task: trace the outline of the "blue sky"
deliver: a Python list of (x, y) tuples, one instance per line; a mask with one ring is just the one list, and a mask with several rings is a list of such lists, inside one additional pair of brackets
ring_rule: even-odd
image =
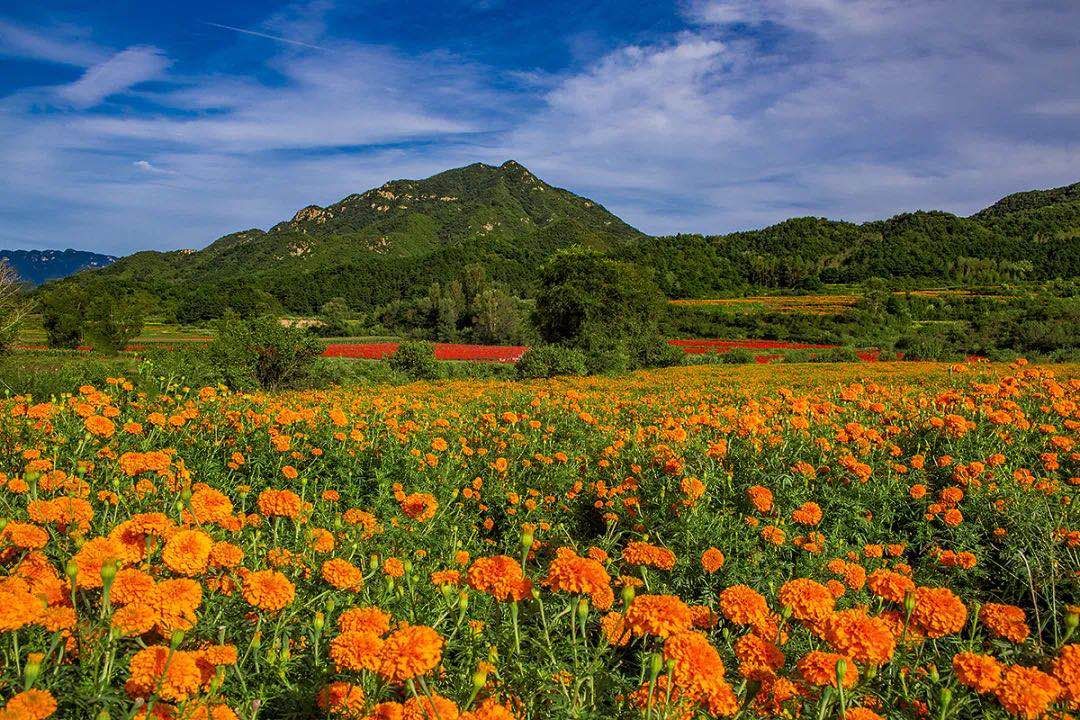
[(420, 177), (471, 162), (520, 161), (548, 181), (593, 198), (646, 232), (717, 232), (762, 226), (796, 214), (862, 220), (925, 207), (967, 214), (1012, 191), (1080, 181), (1080, 3), (1070, 0), (742, 0), (523, 2), (481, 0), (333, 2), (0, 2), (0, 248), (83, 248), (112, 253), (201, 246), (242, 227), (268, 227), (309, 203), (327, 204), (395, 178)]

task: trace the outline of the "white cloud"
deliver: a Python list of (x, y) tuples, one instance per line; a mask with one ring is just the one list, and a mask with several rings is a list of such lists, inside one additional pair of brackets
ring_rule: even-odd
[(86, 40), (82, 31), (70, 27), (58, 28), (48, 34), (30, 29), (10, 21), (0, 19), (0, 56), (18, 57), (55, 63), (85, 67), (101, 61), (107, 57), (107, 53), (94, 44)]
[(166, 68), (170, 65), (170, 61), (161, 50), (148, 46), (136, 46), (124, 50), (91, 67), (77, 81), (58, 88), (57, 95), (78, 108), (88, 108), (96, 105), (110, 96), (124, 91), (141, 83), (159, 78)]
[[(297, 4), (252, 28), (326, 48), (326, 53), (265, 43), (277, 53), (250, 74), (183, 75), (148, 48), (123, 71), (104, 56), (68, 94), (71, 106), (43, 114), (37, 109), (51, 91), (29, 91), (0, 100), (0, 245), (27, 245), (46, 237), (54, 245), (122, 252), (148, 247), (197, 247), (238, 228), (270, 226), (308, 203), (326, 204), (398, 177), (422, 177), (452, 166), (516, 158), (553, 183), (590, 196), (650, 233), (715, 232), (762, 226), (796, 214), (855, 219), (881, 218), (903, 210), (938, 208), (967, 214), (1011, 191), (1076, 182), (1080, 153), (1075, 124), (1080, 75), (1063, 71), (1078, 61), (1071, 29), (1080, 25), (1080, 4), (1066, 0), (1014, 3), (1003, 0), (759, 0), (695, 3), (690, 29), (649, 44), (625, 45), (572, 74), (503, 73), (441, 54), (407, 56), (391, 48), (334, 40), (322, 7)], [(155, 109), (116, 113), (87, 108), (154, 77), (167, 81), (137, 93)]]

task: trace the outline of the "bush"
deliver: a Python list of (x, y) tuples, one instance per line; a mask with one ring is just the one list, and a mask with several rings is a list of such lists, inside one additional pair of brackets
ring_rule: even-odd
[(393, 370), (412, 380), (433, 380), (441, 377), (441, 368), (435, 356), (435, 349), (432, 343), (425, 341), (405, 341), (400, 343), (396, 351), (387, 360), (387, 365)]
[(632, 359), (630, 353), (625, 346), (620, 343), (599, 347), (595, 346), (585, 354), (586, 368), (589, 374), (615, 374), (624, 373), (630, 370), (632, 366)]
[(546, 378), (569, 375), (584, 375), (587, 369), (585, 355), (580, 351), (575, 349), (557, 345), (538, 345), (528, 349), (517, 363), (516, 369), (518, 377), (523, 379)]
[(672, 345), (659, 336), (643, 337), (631, 344), (631, 352), (634, 368), (654, 368), (678, 366), (684, 364), (687, 354), (680, 348)]
[(250, 389), (254, 388), (275, 389), (298, 386), (305, 381), (315, 360), (322, 352), (322, 344), (303, 330), (285, 326), (275, 317), (267, 315), (247, 322), (234, 314), (229, 314), (216, 324), (217, 336), (208, 349), (208, 359), (220, 370), (222, 382), (233, 389)]
[(734, 348), (721, 355), (722, 361), (727, 364), (751, 364), (757, 361), (754, 353), (744, 348)]

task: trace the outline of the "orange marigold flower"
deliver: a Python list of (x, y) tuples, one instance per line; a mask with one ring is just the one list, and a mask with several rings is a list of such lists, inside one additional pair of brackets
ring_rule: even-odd
[(380, 654), (384, 641), (375, 633), (368, 631), (345, 631), (340, 634), (331, 642), (329, 652), (331, 658), (339, 670), (359, 671), (363, 670), (376, 671), (380, 664)]
[(910, 620), (930, 638), (938, 638), (961, 631), (967, 620), (967, 608), (959, 598), (948, 588), (918, 587), (915, 591), (915, 607)]
[(283, 609), (293, 601), (295, 594), (295, 587), (284, 574), (273, 570), (265, 570), (248, 573), (243, 582), (243, 594), (246, 601), (253, 606), (262, 610), (273, 612)]
[(84, 425), (86, 430), (92, 435), (106, 439), (111, 438), (115, 433), (115, 424), (109, 419), (101, 415), (92, 415), (84, 420)]
[(724, 554), (718, 549), (713, 546), (704, 551), (701, 557), (701, 563), (704, 570), (711, 574), (716, 572), (723, 567), (725, 560)]
[(852, 658), (857, 662), (867, 665), (880, 665), (890, 661), (895, 650), (896, 639), (886, 621), (870, 615), (864, 609), (848, 609), (836, 613), (825, 622), (825, 639), (835, 651)]
[(734, 649), (735, 654), (739, 661), (739, 674), (751, 680), (763, 681), (774, 676), (779, 669), (783, 667), (786, 659), (784, 653), (774, 644), (763, 638), (756, 633), (752, 632), (741, 637), (736, 641)]
[(1051, 672), (1063, 687), (1066, 698), (1073, 709), (1080, 708), (1080, 645), (1070, 644), (1062, 647), (1051, 665)]
[(995, 603), (987, 603), (979, 610), (979, 619), (990, 631), (994, 636), (1005, 639), (1017, 644), (1023, 643), (1031, 633), (1026, 621), (1026, 616), (1023, 609), (1014, 605)]
[(1053, 677), (1035, 668), (1011, 666), (1004, 670), (1000, 683), (996, 689), (995, 694), (1000, 704), (1011, 714), (1026, 720), (1034, 720), (1045, 714), (1051, 705), (1061, 697), (1064, 689)]
[(428, 626), (405, 626), (390, 634), (384, 643), (377, 672), (389, 682), (400, 682), (424, 675), (435, 669), (441, 661), (444, 640), (438, 632)]
[(458, 720), (460, 712), (456, 704), (452, 701), (438, 694), (433, 694), (429, 697), (425, 695), (417, 695), (407, 700), (403, 706), (402, 720)]
[(477, 559), (468, 570), (467, 577), (468, 584), (475, 589), (489, 594), (497, 600), (521, 600), (531, 592), (531, 582), (526, 578), (518, 561), (508, 556), (501, 555)]
[(824, 621), (832, 614), (835, 604), (835, 598), (828, 588), (812, 579), (804, 578), (797, 578), (783, 584), (779, 590), (778, 597), (782, 605), (791, 609), (792, 614), (797, 620), (813, 623), (820, 623)]
[(557, 552), (557, 557), (549, 566), (548, 574), (543, 584), (557, 592), (588, 595), (598, 610), (605, 611), (611, 608), (614, 600), (610, 576), (601, 563), (591, 558), (581, 557), (569, 548), (560, 548)]
[(201, 487), (192, 494), (189, 503), (190, 510), (198, 523), (217, 523), (229, 517), (233, 511), (233, 505), (230, 499), (224, 493), (209, 487)]
[(162, 553), (162, 560), (169, 569), (178, 574), (193, 577), (201, 574), (206, 570), (214, 540), (200, 530), (180, 530), (169, 539)]
[(994, 691), (1000, 683), (1003, 671), (1005, 666), (992, 656), (970, 652), (959, 652), (953, 656), (952, 667), (958, 682), (976, 692), (982, 694)]
[(622, 555), (624, 561), (631, 565), (652, 567), (663, 570), (670, 570), (674, 567), (676, 560), (675, 554), (669, 549), (656, 546), (646, 542), (632, 541), (624, 549)]
[(404, 514), (410, 518), (418, 522), (426, 522), (434, 517), (438, 508), (438, 503), (433, 495), (429, 493), (414, 493), (406, 496), (401, 500), (400, 505)]
[(333, 587), (340, 590), (359, 590), (363, 584), (363, 574), (362, 570), (346, 560), (338, 557), (322, 562), (321, 571), (322, 578)]
[(883, 716), (865, 707), (854, 707), (847, 708), (845, 713), (842, 717), (842, 720), (884, 720)]
[(605, 614), (601, 619), (601, 630), (607, 642), (612, 646), (621, 647), (627, 645), (631, 638), (632, 633), (625, 620), (625, 618), (621, 613), (612, 611)]
[(338, 681), (331, 683), (319, 691), (316, 696), (316, 703), (320, 710), (326, 713), (347, 718), (362, 718), (365, 705), (365, 695), (361, 687), (348, 682)]
[(770, 512), (773, 506), (773, 494), (769, 489), (759, 485), (754, 485), (747, 489), (747, 496), (752, 504), (759, 513), (766, 514)]
[(73, 557), (77, 570), (76, 583), (79, 588), (100, 588), (103, 584), (101, 576), (101, 570), (103, 565), (108, 562), (121, 562), (129, 558), (129, 551), (123, 544), (116, 540), (106, 537), (98, 537), (87, 541)]
[(338, 626), (341, 631), (370, 632), (380, 636), (385, 635), (390, 629), (390, 615), (377, 607), (356, 607), (345, 610), (338, 618)]
[(821, 508), (816, 502), (806, 502), (792, 512), (792, 520), (798, 524), (810, 526), (815, 526), (819, 524), (823, 518), (823, 513)]
[(672, 595), (640, 595), (634, 598), (626, 612), (625, 620), (636, 635), (653, 635), (665, 638), (673, 634), (689, 630), (693, 623), (693, 616), (689, 607), (679, 597)]
[(297, 494), (289, 490), (266, 489), (259, 494), (258, 501), (259, 512), (266, 517), (282, 517), (297, 518), (302, 510), (302, 500)]
[(724, 677), (725, 669), (719, 654), (704, 635), (697, 631), (675, 633), (665, 640), (663, 650), (664, 659), (671, 664), (671, 671), (676, 687), (693, 696), (713, 694), (722, 684), (726, 684)]
[(745, 585), (734, 585), (723, 590), (719, 596), (720, 611), (727, 620), (738, 625), (750, 625), (762, 620), (771, 614), (766, 599), (760, 593)]
[(910, 578), (892, 570), (882, 568), (872, 571), (867, 578), (866, 583), (871, 592), (884, 599), (898, 604), (903, 602), (907, 594), (915, 591), (915, 584)]
[(48, 690), (34, 689), (29, 689), (18, 693), (10, 698), (0, 712), (0, 718), (7, 720), (42, 720), (53, 715), (57, 708), (57, 703), (53, 695)]
[(804, 680), (809, 684), (820, 687), (825, 686), (837, 687), (837, 663), (841, 660), (846, 661), (846, 667), (843, 682), (845, 688), (854, 686), (858, 679), (858, 671), (853, 661), (844, 655), (815, 650), (808, 653), (797, 662), (797, 669)]
[(202, 683), (202, 676), (194, 653), (172, 650), (167, 646), (155, 645), (140, 650), (132, 657), (129, 667), (130, 676), (124, 687), (130, 697), (140, 697), (146, 699), (155, 693), (162, 699), (173, 702), (181, 702), (190, 698), (198, 692)]

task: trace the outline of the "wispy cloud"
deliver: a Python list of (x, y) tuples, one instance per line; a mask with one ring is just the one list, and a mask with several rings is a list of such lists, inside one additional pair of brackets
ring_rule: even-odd
[(231, 26), (212, 22), (204, 21), (203, 24), (214, 27), (239, 33), (271, 40), (282, 43), (326, 52), (327, 48), (320, 46), (297, 40), (248, 29)]
[(0, 56), (17, 57), (75, 66), (85, 67), (104, 60), (108, 55), (106, 51), (89, 41), (76, 29), (68, 27), (54, 28), (52, 32), (45, 32), (28, 28), (8, 20), (0, 19)]
[(60, 87), (57, 91), (58, 96), (79, 108), (88, 108), (96, 105), (106, 98), (146, 81), (156, 79), (171, 63), (162, 50), (147, 46), (137, 46), (126, 49), (91, 67), (76, 82)]

